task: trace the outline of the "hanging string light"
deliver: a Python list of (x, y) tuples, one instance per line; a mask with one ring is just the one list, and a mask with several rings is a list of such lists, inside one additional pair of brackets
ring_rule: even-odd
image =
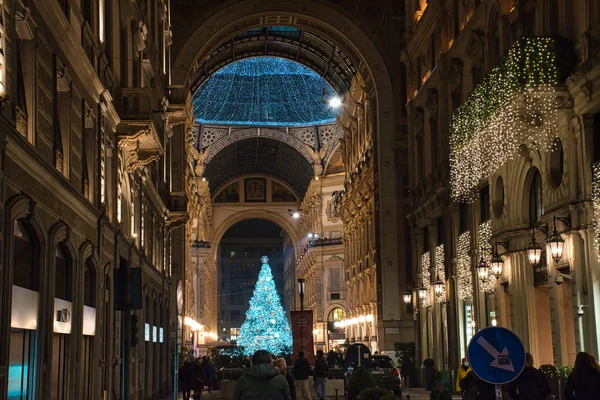
[(547, 151), (558, 133), (557, 125), (558, 111), (555, 88), (558, 82), (555, 45), (554, 38), (530, 37), (517, 40), (507, 54), (501, 61), (470, 94), (466, 102), (452, 114), (450, 145), (450, 180), (453, 198), (457, 201), (472, 202), (478, 195), (477, 187), (481, 180), (490, 176), (508, 160), (516, 156), (521, 144), (530, 145), (541, 151)]
[(471, 246), (471, 235), (470, 231), (466, 231), (459, 235), (457, 249), (457, 255), (456, 259), (457, 267), (457, 278), (458, 296), (462, 301), (472, 299), (473, 295), (473, 287), (471, 267), (471, 258), (470, 254)]
[(492, 275), (489, 272), (492, 255), (491, 240), (492, 232), (491, 221), (487, 220), (479, 225), (478, 234), (478, 253), (480, 257), (479, 263), (477, 269), (479, 280), (479, 286), (484, 293), (492, 293), (495, 289), (496, 278)]
[[(194, 115), (199, 122), (206, 124), (261, 126), (301, 126), (333, 123), (340, 112), (339, 98), (328, 83), (318, 74), (299, 63), (287, 59), (275, 57), (256, 57), (239, 60), (226, 66), (216, 72), (199, 87), (193, 98)], [(331, 99), (323, 103), (322, 98)]]
[(422, 282), (422, 286), (424, 291), (419, 293), (421, 297), (421, 305), (424, 307), (429, 307), (432, 305), (431, 292), (431, 286), (430, 269), (431, 265), (430, 258), (430, 252), (425, 252), (422, 256), (421, 264)]
[(593, 215), (594, 243), (598, 260), (600, 262), (600, 162), (597, 162), (592, 165), (592, 195)]
[(440, 243), (435, 249), (435, 263), (434, 267), (436, 279), (436, 281), (432, 284), (433, 286), (437, 301), (441, 303), (446, 302), (445, 281), (445, 269), (444, 260), (445, 256), (444, 249), (444, 245)]

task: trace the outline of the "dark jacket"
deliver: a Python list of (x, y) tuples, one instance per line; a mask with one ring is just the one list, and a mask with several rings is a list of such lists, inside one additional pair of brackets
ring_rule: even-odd
[(295, 361), (294, 366), (293, 372), (296, 380), (307, 380), (309, 377), (311, 373), (311, 368), (309, 363), (307, 359), (305, 358), (299, 358)]
[(545, 400), (551, 390), (547, 380), (542, 372), (533, 367), (525, 367), (515, 382), (517, 388), (519, 393), (519, 398), (522, 400)]
[[(482, 380), (471, 370), (466, 377), (461, 380), (459, 384), (461, 390), (464, 390), (463, 396), (463, 400), (496, 400), (495, 391), (495, 386)], [(515, 385), (512, 383), (502, 385), (502, 395), (504, 400), (518, 400), (520, 399), (518, 395), (515, 391)]]
[(191, 389), (191, 383), (192, 377), (194, 373), (194, 365), (191, 363), (186, 361), (180, 369), (178, 375), (179, 375), (180, 389), (186, 391)]
[(596, 372), (591, 372), (589, 376), (582, 379), (577, 379), (575, 375), (571, 373), (566, 383), (564, 391), (564, 396), (565, 400), (595, 399), (598, 398), (600, 391), (600, 373)]
[(234, 400), (291, 400), (290, 391), (286, 379), (277, 368), (270, 364), (260, 364), (251, 367), (246, 370), (243, 376), (237, 379), (235, 389)]
[(317, 357), (313, 373), (314, 377), (327, 377), (328, 375), (328, 365), (327, 360), (323, 357)]
[(292, 400), (296, 400), (296, 388), (295, 379), (293, 375), (288, 370), (285, 377), (288, 384), (288, 387), (290, 391), (291, 399)]

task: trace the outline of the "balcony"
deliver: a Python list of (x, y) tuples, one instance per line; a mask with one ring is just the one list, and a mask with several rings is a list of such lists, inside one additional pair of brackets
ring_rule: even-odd
[(342, 239), (340, 238), (318, 238), (312, 242), (311, 247), (322, 246), (326, 246), (341, 245), (342, 243)]
[(116, 137), (119, 148), (125, 150), (126, 157), (125, 162), (126, 171), (132, 174), (136, 169), (141, 168), (158, 159), (164, 154), (162, 143), (153, 121), (149, 120), (141, 121), (123, 120), (118, 125)]
[(472, 203), (478, 196), (478, 184), (492, 175), (508, 160), (518, 155), (522, 146), (530, 146), (542, 151), (548, 151), (557, 134), (558, 114), (559, 109), (569, 107), (568, 94), (561, 86), (572, 70), (576, 59), (571, 46), (562, 40), (548, 37), (527, 37), (517, 40), (495, 68), (488, 73), (469, 95), (467, 101), (453, 112), (450, 133), (450, 181), (453, 200)]

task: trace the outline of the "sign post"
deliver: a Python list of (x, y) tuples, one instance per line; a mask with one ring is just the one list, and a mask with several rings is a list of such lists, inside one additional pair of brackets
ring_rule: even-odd
[(495, 385), (496, 400), (502, 400), (502, 384), (509, 383), (518, 377), (523, 369), (525, 364), (525, 350), (523, 345), (519, 338), (511, 331), (505, 328), (499, 327), (489, 327), (478, 332), (471, 340), (468, 347), (468, 358), (473, 371), (479, 378), (487, 382)]

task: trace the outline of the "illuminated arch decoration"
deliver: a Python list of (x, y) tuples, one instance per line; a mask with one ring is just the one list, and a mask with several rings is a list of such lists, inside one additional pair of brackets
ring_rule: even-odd
[(328, 98), (336, 95), (333, 89), (322, 77), (300, 63), (277, 57), (256, 57), (239, 60), (222, 68), (205, 81), (196, 92), (193, 99), (194, 114), (198, 122), (206, 124), (253, 126), (301, 126), (333, 123), (340, 113), (322, 101), (323, 95)]

